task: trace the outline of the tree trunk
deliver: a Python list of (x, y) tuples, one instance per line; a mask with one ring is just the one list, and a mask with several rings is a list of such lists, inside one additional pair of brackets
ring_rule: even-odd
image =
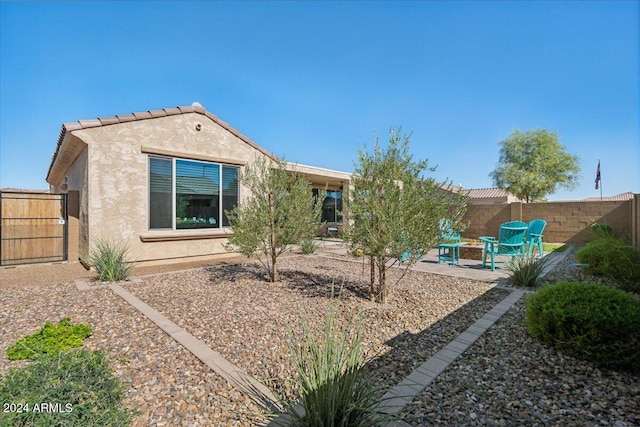
[(379, 279), (378, 277), (379, 283), (380, 297), (381, 303), (386, 304), (387, 302), (387, 298), (386, 275), (386, 265), (383, 259), (379, 259), (378, 261), (379, 275)]
[(375, 303), (375, 260), (374, 256), (370, 256), (370, 300)]
[(272, 235), (271, 240), (272, 238), (271, 255), (272, 268), (271, 275), (271, 280), (272, 282), (276, 282), (279, 280), (277, 267), (276, 265), (276, 261), (277, 257), (275, 245), (275, 236)]
[(270, 222), (271, 233), (269, 239), (270, 253), (272, 266), (271, 273), (271, 282), (278, 282), (278, 275), (276, 263), (277, 259), (276, 246), (276, 240), (275, 229), (274, 214), (275, 208), (273, 199), (273, 195), (270, 190), (268, 198), (269, 202)]

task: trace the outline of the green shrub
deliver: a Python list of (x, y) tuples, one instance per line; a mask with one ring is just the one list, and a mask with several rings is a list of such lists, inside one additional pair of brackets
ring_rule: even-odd
[(0, 378), (0, 402), (19, 404), (22, 412), (13, 411), (2, 414), (0, 425), (7, 426), (130, 426), (133, 411), (123, 407), (121, 403), (124, 393), (122, 384), (115, 378), (105, 355), (101, 352), (91, 352), (81, 348), (65, 353), (43, 356), (33, 363), (21, 369), (11, 369)]
[(594, 223), (591, 227), (592, 234), (593, 234), (595, 238), (609, 237), (613, 235), (613, 230), (611, 226), (607, 224), (602, 224)]
[(510, 280), (511, 284), (515, 286), (535, 287), (546, 265), (546, 259), (542, 258), (538, 259), (533, 256), (526, 256), (522, 257), (515, 257), (513, 261), (508, 266), (511, 273)]
[(102, 239), (95, 240), (96, 249), (91, 253), (89, 261), (90, 265), (95, 269), (99, 276), (99, 281), (115, 281), (126, 280), (129, 276), (133, 268), (134, 263), (127, 260), (128, 246), (123, 242), (113, 242)]
[(82, 324), (71, 324), (71, 319), (67, 317), (61, 320), (58, 325), (48, 322), (36, 333), (23, 337), (7, 349), (7, 355), (10, 360), (27, 359), (34, 359), (43, 354), (47, 354), (54, 355), (83, 345), (83, 340), (92, 334), (92, 329), (88, 325)]
[(526, 322), (529, 333), (543, 343), (554, 347), (563, 353), (593, 362), (598, 365), (640, 370), (640, 299), (622, 291), (596, 283), (568, 282), (561, 282), (545, 287), (526, 298)]
[(300, 243), (300, 247), (301, 249), (304, 254), (313, 254), (317, 250), (320, 245), (320, 244), (312, 239), (305, 239)]
[(640, 292), (640, 257), (638, 251), (632, 246), (617, 238), (610, 236), (597, 238), (581, 248), (575, 253), (579, 263), (588, 264), (585, 271), (590, 274), (606, 276), (621, 282), (624, 289), (637, 292)]
[(301, 337), (289, 340), (288, 344), (292, 360), (299, 377), (297, 381), (301, 394), (298, 404), (304, 409), (304, 415), (295, 410), (296, 402), (285, 402), (287, 412), (294, 421), (294, 425), (309, 426), (372, 426), (383, 421), (392, 419), (389, 415), (383, 414), (376, 409), (380, 402), (381, 387), (373, 385), (371, 376), (364, 370), (365, 362), (361, 355), (361, 328), (353, 326), (341, 328), (336, 325), (335, 311), (331, 311), (327, 318), (321, 338), (305, 323)]

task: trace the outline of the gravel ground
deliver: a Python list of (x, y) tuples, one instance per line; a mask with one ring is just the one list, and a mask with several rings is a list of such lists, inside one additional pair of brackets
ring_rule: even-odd
[(247, 426), (254, 425), (252, 414), (260, 412), (246, 397), (231, 388), (219, 377), (196, 358), (108, 288), (79, 292), (73, 283), (52, 285), (6, 286), (4, 280), (0, 297), (0, 324), (2, 328), (2, 337), (0, 341), (0, 373), (11, 367), (22, 367), (26, 361), (9, 361), (6, 355), (7, 348), (22, 336), (36, 332), (46, 321), (57, 322), (68, 315), (73, 321), (89, 324), (93, 329), (93, 334), (85, 342), (88, 349), (105, 349), (111, 357), (113, 367), (117, 376), (130, 384), (126, 405), (140, 412), (134, 426), (228, 425)]
[[(363, 272), (360, 264), (326, 258), (303, 256), (281, 260), (280, 268), (281, 282), (274, 284), (263, 282), (260, 265), (249, 263), (157, 276), (125, 288), (203, 341), (230, 361), (260, 380), (269, 382), (280, 393), (292, 398), (295, 393), (290, 380), (293, 370), (289, 360), (286, 341), (291, 331), (300, 331), (300, 319), (313, 323), (323, 318), (332, 303), (339, 304), (339, 323), (345, 325), (355, 319), (361, 322), (365, 338), (363, 345), (366, 356), (375, 357), (370, 367), (384, 366), (383, 383), (393, 385), (460, 333), (509, 293), (503, 289), (493, 289), (491, 284), (447, 277), (410, 272), (394, 289), (393, 299), (387, 306), (371, 303), (366, 294), (369, 285), (362, 278), (368, 278), (369, 270)], [(330, 299), (332, 282), (341, 297)], [(389, 273), (390, 282), (398, 277), (398, 270)]]
[[(290, 331), (299, 331), (300, 319), (322, 319), (331, 304), (339, 304), (339, 320), (343, 325), (356, 318), (362, 323), (365, 338), (364, 346), (372, 370), (382, 369), (380, 384), (394, 385), (505, 297), (510, 291), (488, 283), (411, 271), (393, 290), (391, 301), (386, 307), (368, 302), (368, 268), (363, 273), (361, 264), (314, 256), (298, 256), (281, 259), (281, 283), (264, 283), (259, 265), (251, 262), (220, 265), (143, 277), (142, 283), (123, 286), (220, 353), (230, 361), (289, 397), (296, 394), (289, 380), (293, 376), (285, 343)], [(131, 385), (126, 403), (140, 412), (133, 425), (206, 426), (249, 426), (258, 423), (259, 409), (106, 287), (80, 292), (53, 266), (35, 266), (0, 270), (0, 322), (3, 331), (0, 346), (0, 372), (25, 363), (8, 361), (5, 349), (19, 338), (40, 328), (45, 321), (56, 321), (65, 316), (91, 325), (95, 332), (86, 342), (91, 349), (106, 349), (112, 357), (115, 373)], [(420, 396), (410, 411), (416, 425), (640, 425), (639, 377), (599, 370), (585, 363), (561, 356), (531, 340), (522, 326), (523, 306), (520, 302)], [(330, 299), (332, 282), (342, 292), (339, 299)], [(389, 272), (389, 283), (398, 278), (397, 269)], [(566, 259), (558, 269), (568, 269)]]
[[(404, 413), (413, 418), (412, 425), (471, 426), (514, 426), (518, 425), (545, 426), (640, 426), (640, 377), (636, 374), (596, 368), (589, 363), (566, 356), (542, 345), (529, 336), (524, 325), (525, 302), (521, 299), (465, 353), (458, 359), (422, 393)], [(568, 280), (601, 281), (601, 278), (586, 275), (581, 270), (569, 265), (576, 262), (574, 254), (569, 254), (545, 279), (550, 282), (561, 279)]]

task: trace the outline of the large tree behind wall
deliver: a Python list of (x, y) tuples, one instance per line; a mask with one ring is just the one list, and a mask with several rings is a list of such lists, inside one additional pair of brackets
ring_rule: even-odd
[(240, 174), (240, 183), (249, 190), (249, 196), (245, 198), (230, 211), (226, 212), (233, 232), (228, 239), (227, 249), (236, 251), (248, 257), (256, 257), (261, 261), (267, 272), (269, 280), (273, 282), (278, 281), (277, 258), (293, 245), (312, 238), (316, 235), (319, 229), (321, 212), (325, 192), (319, 192), (318, 198), (314, 199), (311, 186), (308, 180), (292, 171), (287, 169), (285, 161), (280, 159), (267, 161), (261, 158), (246, 166)]
[(522, 200), (529, 202), (543, 200), (546, 196), (554, 193), (560, 187), (574, 189), (579, 179), (580, 169), (577, 156), (569, 154), (560, 142), (557, 133), (546, 129), (524, 131), (514, 130), (509, 137), (500, 143), (500, 157), (497, 167), (490, 175), (495, 185), (510, 192)]
[(369, 259), (371, 272), (370, 295), (372, 301), (386, 302), (389, 294), (386, 277), (389, 260), (396, 260), (405, 254), (405, 264), (407, 268), (418, 260), (420, 256), (437, 245), (441, 235), (440, 222), (445, 219), (454, 227), (458, 226), (466, 209), (466, 196), (444, 191), (441, 184), (423, 175), (436, 169), (428, 166), (428, 160), (414, 161), (409, 151), (410, 135), (402, 135), (400, 127), (391, 127), (389, 134), (389, 143), (386, 149), (380, 146), (378, 139), (374, 136), (373, 152), (359, 150), (358, 158), (352, 183), (353, 189), (350, 193), (348, 208), (351, 222), (344, 236), (353, 249), (361, 249)]

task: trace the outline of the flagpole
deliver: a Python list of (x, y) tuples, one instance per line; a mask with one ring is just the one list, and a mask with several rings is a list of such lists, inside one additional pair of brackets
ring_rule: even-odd
[(604, 200), (603, 199), (602, 193), (601, 176), (601, 168), (600, 159), (598, 159), (598, 164), (596, 172), (595, 187), (596, 190), (600, 189), (600, 201)]
[[(601, 202), (603, 199), (603, 192), (602, 187), (601, 174), (601, 172), (599, 176), (600, 192), (600, 196)], [(599, 171), (600, 169), (600, 159), (598, 159)]]

